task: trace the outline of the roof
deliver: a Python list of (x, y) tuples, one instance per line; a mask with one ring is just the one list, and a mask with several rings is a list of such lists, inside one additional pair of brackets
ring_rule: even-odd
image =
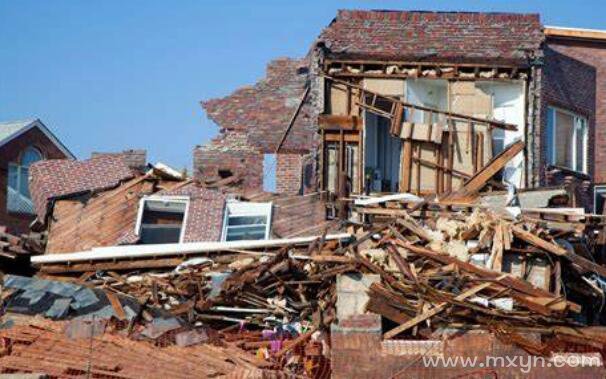
[(402, 11), (375, 10), (371, 11), (349, 10), (340, 10), (330, 25), (321, 33), (319, 41), (326, 45), (328, 56), (334, 58), (381, 60), (391, 60), (419, 62), (478, 63), (513, 64), (519, 65), (528, 63), (529, 50), (540, 55), (540, 46), (544, 38), (539, 14), (493, 13)]
[(545, 26), (544, 32), (547, 37), (560, 37), (570, 39), (575, 39), (595, 41), (606, 41), (606, 30), (564, 27), (552, 26)]
[[(30, 318), (28, 321), (0, 330), (0, 336), (10, 347), (4, 351), (0, 359), (0, 373), (42, 373), (54, 378), (94, 377), (101, 378), (159, 378), (224, 377), (239, 368), (251, 370), (263, 364), (254, 356), (230, 345), (223, 347), (208, 344), (201, 344), (185, 347), (174, 345), (163, 347), (158, 347), (147, 341), (136, 341), (124, 336), (107, 332), (91, 337), (91, 330), (109, 330), (101, 326), (94, 329), (92, 322), (69, 323)], [(70, 338), (66, 330), (73, 330), (80, 336), (89, 335), (84, 338)]]
[(6, 144), (30, 130), (34, 128), (38, 128), (55, 146), (65, 154), (65, 156), (71, 159), (76, 159), (73, 154), (39, 119), (27, 119), (23, 120), (19, 120), (3, 122), (0, 122), (0, 147)]
[(91, 191), (95, 192), (115, 187), (123, 181), (133, 177), (134, 173), (121, 154), (102, 154), (83, 161), (61, 159), (47, 160), (36, 162), (30, 166), (30, 190), (37, 215), (41, 221), (45, 219), (49, 201), (55, 198), (67, 196)]

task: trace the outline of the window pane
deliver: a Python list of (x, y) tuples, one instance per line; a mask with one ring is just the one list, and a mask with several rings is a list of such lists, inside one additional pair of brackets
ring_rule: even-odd
[(228, 226), (254, 225), (263, 224), (264, 226), (267, 222), (266, 216), (230, 216), (228, 222)]
[(8, 187), (17, 190), (18, 184), (19, 167), (16, 165), (11, 163), (9, 164), (8, 177)]
[(19, 190), (20, 194), (29, 199), (30, 197), (29, 188), (28, 183), (29, 185), (29, 171), (27, 167), (21, 167), (20, 170), (19, 186)]
[(141, 218), (141, 225), (139, 233), (141, 244), (152, 244), (175, 243), (180, 242), (180, 238), (183, 226), (183, 222), (185, 217), (186, 202), (178, 201), (146, 199), (143, 203), (143, 210)]
[(555, 143), (556, 149), (556, 159), (555, 164), (563, 167), (573, 168), (573, 162), (572, 149), (574, 125), (574, 117), (568, 114), (556, 110), (556, 139)]
[(585, 120), (581, 118), (576, 118), (577, 126), (577, 132), (575, 144), (576, 144), (576, 171), (584, 171), (585, 167), (584, 163), (586, 160), (586, 149), (585, 144), (586, 124)]
[(265, 239), (265, 234), (266, 226), (256, 226), (252, 227), (232, 228), (228, 227), (227, 232), (226, 241), (249, 240), (261, 240)]
[(42, 159), (42, 156), (38, 150), (34, 148), (30, 147), (29, 147), (23, 152), (21, 160), (21, 165), (27, 167), (31, 164)]

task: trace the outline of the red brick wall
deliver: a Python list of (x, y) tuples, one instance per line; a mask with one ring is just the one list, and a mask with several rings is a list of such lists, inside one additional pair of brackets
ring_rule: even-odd
[[(532, 367), (528, 365), (534, 358), (523, 350), (512, 345), (505, 344), (491, 334), (482, 332), (468, 332), (445, 341), (444, 346), (436, 349), (426, 348), (425, 356), (430, 356), (442, 352), (445, 359), (461, 357), (455, 366), (436, 365), (436, 367), (426, 367), (420, 354), (406, 353), (407, 348), (400, 352), (393, 345), (389, 354), (382, 346), (380, 332), (357, 330), (337, 331), (333, 330), (331, 336), (331, 356), (332, 378), (339, 379), (368, 378), (408, 378), (412, 379), (455, 378), (548, 378), (552, 377), (571, 378), (603, 378), (606, 373), (603, 367), (556, 367), (546, 363), (544, 368), (539, 364)], [(500, 366), (499, 361), (494, 361), (494, 357), (502, 357), (503, 361), (502, 367), (483, 368), (478, 364), (486, 362), (486, 357), (490, 357), (492, 365)], [(475, 367), (463, 367), (460, 360), (466, 357), (477, 358)], [(517, 363), (517, 368), (507, 366), (511, 362)], [(524, 337), (531, 338), (530, 334)]]
[(578, 62), (582, 62), (594, 69), (595, 78), (593, 78), (593, 86), (585, 84), (587, 80), (581, 77), (581, 81), (577, 81), (578, 76), (574, 75), (570, 85), (584, 93), (586, 97), (583, 101), (594, 110), (592, 125), (595, 125), (595, 130), (590, 131), (590, 165), (592, 168), (592, 177), (595, 183), (606, 183), (606, 44), (583, 41), (567, 40), (559, 39), (549, 36), (547, 41), (549, 48)]
[(28, 131), (0, 148), (0, 225), (6, 225), (12, 233), (24, 233), (28, 231), (30, 223), (34, 220), (35, 216), (31, 215), (17, 214), (7, 212), (6, 206), (8, 163), (18, 161), (21, 152), (31, 145), (40, 150), (44, 157), (50, 159), (55, 159), (66, 158), (62, 151), (57, 148), (43, 133), (36, 128)]
[(325, 204), (320, 198), (319, 194), (302, 196), (283, 196), (272, 200), (273, 204), (273, 210), (272, 231), (274, 235), (281, 238), (292, 236), (317, 235), (323, 232), (321, 229), (325, 221)]
[(278, 154), (277, 157), (276, 182), (276, 193), (295, 194), (299, 194), (301, 189), (302, 169), (303, 156), (296, 154)]
[(239, 175), (242, 179), (241, 187), (247, 189), (252, 189), (263, 190), (263, 154), (255, 152), (241, 151), (233, 151), (205, 150), (198, 147), (194, 152), (194, 177), (201, 180), (219, 177), (220, 171), (228, 171), (235, 175)]

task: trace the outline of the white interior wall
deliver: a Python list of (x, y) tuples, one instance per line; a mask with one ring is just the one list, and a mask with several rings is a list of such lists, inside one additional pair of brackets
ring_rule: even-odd
[[(418, 79), (408, 79), (406, 85), (406, 101), (412, 104), (423, 106), (445, 111), (448, 109), (448, 83), (446, 80)], [(426, 112), (415, 112), (411, 117), (414, 122), (425, 123), (429, 123), (429, 114)]]
[[(495, 128), (493, 131), (493, 139), (497, 140), (502, 139), (502, 146), (506, 146), (518, 140), (525, 140), (524, 129), (525, 99), (524, 82), (479, 82), (475, 85), (486, 93), (491, 95), (493, 99), (493, 117), (497, 120), (516, 125), (518, 130), (514, 131), (507, 131)], [(519, 154), (508, 163), (504, 170), (504, 178), (510, 182), (515, 184), (517, 188), (522, 188), (524, 184), (523, 176), (524, 170), (524, 159), (523, 154)]]

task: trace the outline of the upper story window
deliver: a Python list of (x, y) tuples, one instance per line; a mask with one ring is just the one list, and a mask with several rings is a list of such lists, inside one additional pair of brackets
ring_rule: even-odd
[(547, 117), (547, 159), (549, 164), (565, 167), (580, 172), (587, 173), (588, 122), (586, 118), (568, 111), (553, 107), (549, 107)]
[(177, 243), (183, 242), (189, 200), (187, 197), (173, 196), (151, 196), (141, 199), (140, 204), (136, 228), (136, 232), (139, 236), (141, 244), (154, 244)]
[(261, 240), (268, 239), (271, 225), (271, 217), (272, 203), (256, 203), (248, 202), (228, 201), (226, 205), (223, 229), (223, 241), (254, 240)]
[(29, 214), (35, 214), (34, 209), (29, 190), (29, 166), (35, 162), (43, 159), (43, 156), (39, 150), (33, 147), (27, 147), (21, 154), (18, 162), (9, 162), (8, 167), (7, 196), (7, 209), (9, 212)]

